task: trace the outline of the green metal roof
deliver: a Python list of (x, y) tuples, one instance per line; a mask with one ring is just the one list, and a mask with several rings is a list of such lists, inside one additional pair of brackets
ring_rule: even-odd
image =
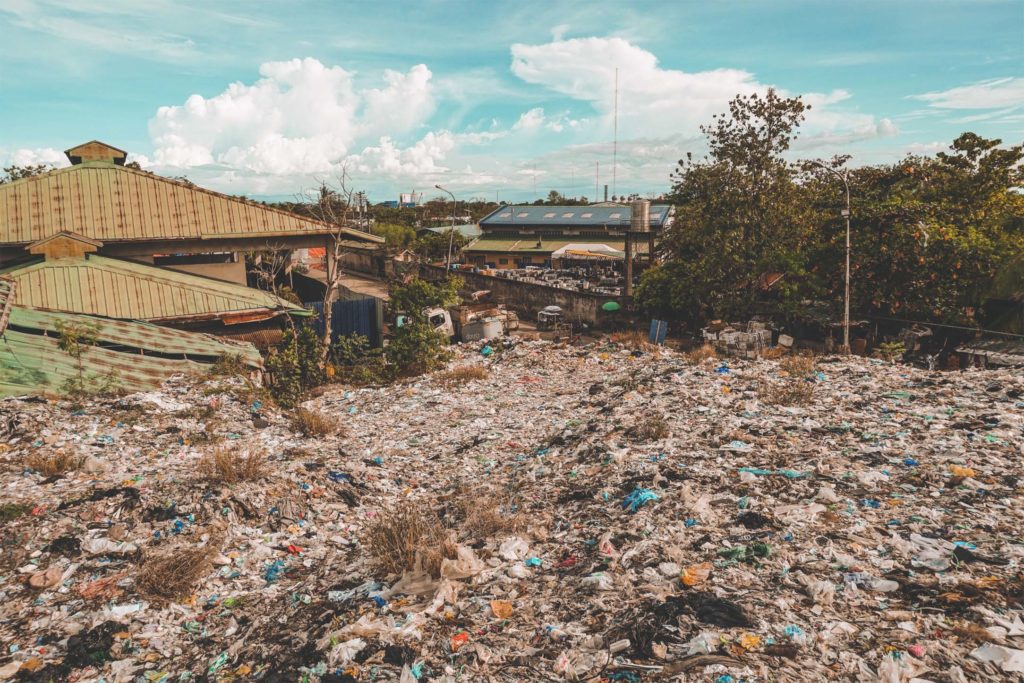
[[(624, 252), (625, 245), (623, 240), (597, 238), (589, 237), (574, 237), (555, 240), (544, 239), (538, 248), (538, 236), (531, 236), (518, 239), (491, 239), (484, 236), (463, 249), (467, 252), (505, 253), (544, 254), (549, 254), (569, 245), (601, 244), (609, 246), (619, 252)], [(646, 252), (646, 246), (638, 242), (634, 245), (638, 253)]]
[[(629, 204), (612, 204), (610, 205), (574, 205), (562, 206), (540, 205), (502, 205), (479, 221), (482, 227), (492, 229), (506, 227), (550, 226), (559, 227), (593, 227), (626, 228), (630, 226), (631, 208)], [(672, 215), (672, 206), (664, 204), (651, 204), (650, 209), (650, 227), (657, 229), (665, 227)]]
[(385, 239), (351, 228), (342, 228), (243, 199), (203, 189), (196, 186), (116, 164), (110, 161), (88, 161), (71, 166), (0, 185), (0, 244), (32, 243), (62, 231), (71, 231), (106, 242), (194, 239), (275, 238), (299, 235), (340, 235), (359, 242), (381, 244)]
[(285, 312), (301, 316), (310, 315), (303, 308), (267, 292), (237, 284), (145, 264), (93, 255), (77, 258), (64, 258), (8, 268), (0, 272), (16, 281), (15, 305), (136, 320), (173, 320), (189, 318), (201, 319), (260, 312)]
[(0, 336), (0, 396), (28, 394), (61, 394), (66, 381), (78, 375), (77, 361), (58, 347), (57, 322), (95, 325), (97, 332), (97, 345), (86, 350), (82, 356), (86, 384), (103, 382), (109, 376), (117, 387), (131, 392), (156, 388), (171, 375), (183, 373), (204, 373), (217, 358), (229, 354), (239, 355), (250, 368), (262, 368), (262, 357), (251, 344), (226, 340), (209, 335), (177, 330), (142, 322), (115, 320), (93, 316), (41, 311), (16, 307), (11, 312), (7, 328)]

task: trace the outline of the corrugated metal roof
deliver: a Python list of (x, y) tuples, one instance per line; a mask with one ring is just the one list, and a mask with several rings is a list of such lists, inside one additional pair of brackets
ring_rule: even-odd
[(211, 361), (226, 354), (237, 354), (252, 368), (262, 367), (262, 358), (252, 345), (224, 340), (208, 335), (182, 331), (140, 322), (110, 320), (97, 317), (28, 310), (16, 306), (12, 311), (9, 327), (0, 337), (0, 396), (27, 394), (61, 394), (66, 381), (78, 375), (77, 361), (57, 347), (59, 339), (55, 332), (57, 321), (96, 324), (98, 344), (83, 352), (82, 359), (86, 383), (103, 381), (109, 377), (118, 388), (134, 391), (156, 388), (170, 375), (182, 373), (203, 373), (209, 370)]
[[(593, 238), (582, 238), (576, 237), (557, 240), (542, 239), (540, 248), (537, 246), (538, 240), (535, 235), (528, 238), (514, 240), (492, 239), (484, 237), (468, 245), (463, 251), (468, 252), (543, 254), (551, 253), (569, 245), (602, 244), (624, 254), (625, 245), (624, 240)], [(637, 242), (633, 244), (637, 253), (646, 253), (647, 247), (646, 243)]]
[[(596, 206), (590, 205), (568, 206), (550, 206), (536, 205), (514, 206), (509, 205), (501, 207), (479, 221), (482, 227), (535, 226), (571, 226), (575, 227), (590, 226), (621, 228), (629, 228), (631, 212), (630, 206)], [(650, 209), (651, 227), (662, 228), (670, 216), (671, 205), (652, 205)]]
[[(93, 161), (0, 185), (0, 243), (16, 244), (36, 242), (60, 231), (69, 231), (106, 242), (192, 239), (255, 238), (309, 234), (333, 234), (340, 228), (246, 200), (203, 189), (149, 173), (105, 162)], [(341, 228), (342, 233), (363, 242), (384, 243), (383, 238), (349, 228)]]
[(0, 272), (15, 280), (18, 284), (14, 301), (16, 305), (137, 320), (167, 320), (195, 317), (217, 317), (227, 314), (261, 311), (288, 311), (298, 315), (309, 315), (302, 308), (264, 291), (200, 276), (133, 262), (93, 255), (80, 258), (65, 258), (9, 268)]
[(963, 353), (986, 358), (987, 362), (994, 365), (1017, 366), (1024, 366), (1024, 341), (1003, 339), (981, 339), (968, 342), (961, 345), (956, 349), (956, 353)]
[[(471, 238), (480, 236), (482, 232), (478, 224), (461, 224), (455, 226), (455, 231), (464, 237)], [(438, 227), (436, 226), (424, 228), (421, 230), (433, 232), (439, 234), (446, 234), (451, 228), (450, 224), (449, 226)]]
[(11, 311), (8, 329), (23, 332), (46, 333), (54, 337), (59, 336), (57, 330), (58, 322), (96, 325), (98, 340), (103, 344), (120, 345), (143, 351), (168, 355), (179, 355), (191, 358), (215, 358), (226, 353), (237, 353), (252, 367), (262, 367), (262, 359), (259, 353), (251, 344), (231, 341), (216, 336), (171, 328), (138, 321), (119, 320), (97, 316), (50, 311), (16, 306)]
[(5, 330), (9, 319), (10, 312), (13, 306), (13, 301), (17, 286), (16, 282), (12, 279), (7, 277), (0, 277), (0, 335)]

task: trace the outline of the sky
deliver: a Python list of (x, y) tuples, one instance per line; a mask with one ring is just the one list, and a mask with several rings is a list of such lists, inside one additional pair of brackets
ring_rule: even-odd
[(700, 130), (738, 94), (762, 93), (771, 87), (812, 105), (791, 154), (805, 159), (850, 154), (855, 165), (892, 162), (909, 153), (934, 154), (967, 129), (1014, 145), (1024, 141), (1024, 0), (792, 0), (629, 2), (550, 0), (540, 2), (256, 0), (0, 0), (0, 163), (67, 165), (61, 150), (95, 138), (126, 150), (149, 171), (187, 178), (209, 189), (267, 199), (297, 198), (323, 182), (364, 190), (375, 203), (413, 191), (436, 197), (438, 183), (462, 199), (526, 201), (554, 190), (573, 197), (632, 193), (653, 197), (669, 190), (673, 168), (688, 152), (700, 158), (707, 150)]

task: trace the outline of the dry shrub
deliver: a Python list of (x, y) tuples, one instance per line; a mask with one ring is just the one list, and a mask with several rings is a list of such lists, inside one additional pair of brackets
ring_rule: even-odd
[(801, 379), (792, 379), (778, 382), (761, 382), (758, 387), (758, 395), (760, 400), (767, 404), (788, 406), (809, 404), (813, 396), (814, 384)]
[(793, 377), (798, 378), (805, 378), (814, 374), (815, 370), (815, 360), (813, 356), (808, 354), (793, 354), (782, 359), (779, 364), (780, 369), (786, 372)]
[(294, 411), (291, 423), (292, 429), (308, 437), (319, 437), (338, 434), (343, 431), (340, 421), (335, 417), (317, 411), (299, 408)]
[(416, 567), (417, 563), (434, 577), (439, 577), (441, 560), (456, 558), (455, 546), (441, 521), (435, 512), (424, 504), (411, 504), (398, 510), (384, 513), (369, 526), (361, 542), (378, 568), (389, 574), (398, 574)]
[(526, 519), (522, 514), (510, 512), (513, 507), (512, 502), (507, 496), (502, 496), (489, 489), (472, 489), (468, 487), (461, 487), (454, 493), (455, 511), (459, 521), (459, 530), (464, 538), (477, 541), (484, 540), (497, 535), (521, 530), (526, 527)]
[(161, 601), (176, 600), (190, 595), (196, 584), (213, 569), (212, 560), (223, 541), (223, 534), (215, 534), (205, 546), (198, 547), (186, 546), (178, 547), (146, 559), (142, 565), (135, 583), (137, 591), (145, 597)]
[(992, 635), (984, 628), (967, 620), (954, 625), (953, 632), (960, 640), (968, 642), (988, 642), (992, 640)]
[(710, 344), (704, 344), (684, 354), (684, 358), (688, 364), (696, 365), (710, 359), (717, 359), (718, 355), (716, 348)]
[(475, 380), (483, 380), (488, 378), (489, 374), (487, 368), (477, 365), (462, 365), (436, 375), (438, 383), (447, 387), (460, 386)]
[(199, 463), (199, 473), (205, 480), (226, 484), (232, 484), (261, 478), (267, 474), (267, 467), (265, 455), (262, 451), (250, 451), (240, 454), (226, 448), (217, 448), (207, 453)]
[(651, 414), (636, 424), (631, 431), (632, 436), (637, 440), (643, 442), (657, 441), (668, 437), (670, 433), (669, 424), (661, 414)]
[(24, 464), (33, 470), (47, 477), (65, 474), (70, 471), (79, 469), (85, 461), (83, 457), (67, 453), (62, 450), (47, 453), (35, 452), (27, 457)]
[(648, 334), (640, 330), (628, 330), (624, 331), (614, 332), (609, 335), (610, 340), (615, 343), (625, 347), (641, 350), (651, 350), (657, 348), (655, 344), (650, 344)]

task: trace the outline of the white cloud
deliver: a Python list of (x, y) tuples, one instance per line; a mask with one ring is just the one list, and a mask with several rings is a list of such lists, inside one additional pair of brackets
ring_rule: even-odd
[(412, 146), (402, 149), (395, 145), (389, 137), (382, 137), (378, 145), (365, 148), (361, 153), (352, 155), (346, 160), (353, 165), (353, 170), (365, 174), (383, 174), (391, 177), (414, 176), (426, 176), (446, 172), (447, 168), (438, 164), (454, 149), (456, 142), (455, 136), (446, 130), (438, 133), (430, 132)]
[[(393, 137), (419, 127), (433, 112), (435, 106), (430, 86), (431, 73), (424, 64), (415, 66), (406, 73), (388, 70), (384, 75), (385, 87), (357, 91), (351, 73), (339, 66), (326, 66), (314, 58), (264, 63), (259, 70), (261, 78), (252, 84), (234, 83), (218, 95), (208, 99), (197, 94), (189, 97), (183, 105), (160, 107), (150, 124), (155, 164), (180, 168), (222, 163), (239, 170), (270, 174), (325, 173), (334, 170), (359, 143), (373, 145), (381, 134), (378, 149), (394, 149)], [(375, 153), (369, 148), (365, 151), (372, 157)]]
[(369, 90), (364, 94), (365, 108), (362, 116), (365, 132), (370, 133), (392, 135), (410, 130), (424, 122), (434, 111), (435, 105), (431, 87), (432, 73), (423, 63), (415, 66), (407, 73), (390, 70), (386, 71), (384, 77), (387, 83), (386, 88)]
[[(599, 115), (602, 135), (607, 136), (612, 125), (615, 108), (615, 73), (618, 68), (618, 123), (620, 140), (638, 136), (658, 136), (693, 135), (716, 114), (726, 111), (730, 100), (736, 96), (765, 92), (771, 86), (758, 81), (754, 75), (744, 70), (723, 68), (693, 73), (661, 67), (654, 54), (620, 37), (592, 37), (555, 41), (540, 45), (512, 45), (512, 72), (526, 82), (544, 87), (590, 105)], [(891, 121), (876, 122), (873, 116), (839, 109), (836, 105), (850, 98), (850, 93), (841, 89), (828, 93), (808, 93), (803, 100), (812, 106), (805, 125), (806, 133), (860, 139), (865, 136), (890, 134), (894, 127)]]
[(1014, 109), (1024, 106), (1024, 78), (1016, 77), (1008, 77), (987, 80), (964, 86), (956, 87), (947, 90), (914, 95), (909, 98), (927, 102), (932, 108), (947, 109), (992, 109), (1007, 108)]
[(0, 150), (0, 159), (4, 160), (3, 166), (13, 165), (24, 166), (43, 164), (47, 164), (58, 168), (62, 168), (71, 165), (66, 156), (62, 151), (51, 148), (20, 148), (9, 151)]

